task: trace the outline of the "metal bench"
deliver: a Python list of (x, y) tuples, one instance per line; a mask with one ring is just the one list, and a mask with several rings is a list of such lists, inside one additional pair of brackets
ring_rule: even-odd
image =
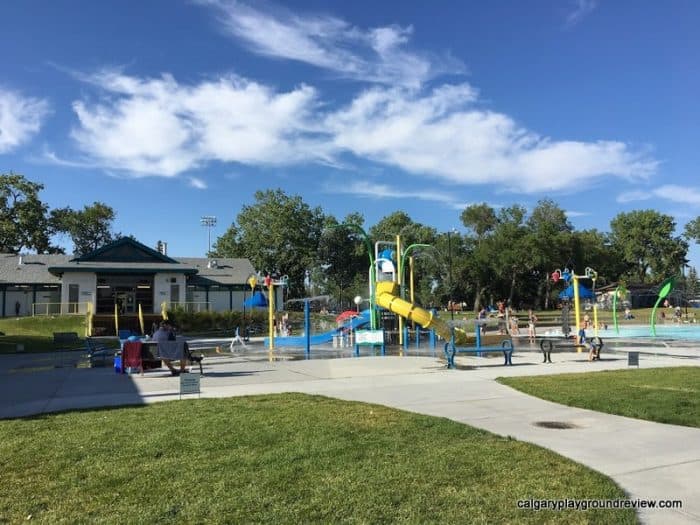
[(95, 340), (88, 337), (85, 340), (85, 347), (91, 367), (100, 366), (107, 366), (117, 350), (106, 346), (97, 344)]
[(555, 350), (584, 348), (590, 351), (592, 344), (593, 348), (593, 360), (600, 360), (600, 353), (604, 345), (603, 340), (599, 337), (592, 337), (586, 342), (578, 343), (574, 340), (566, 338), (543, 338), (540, 342), (540, 347), (543, 354), (543, 363), (552, 363), (551, 358), (551, 353)]
[(447, 366), (451, 369), (455, 368), (455, 357), (457, 353), (472, 353), (479, 356), (488, 353), (501, 352), (504, 357), (504, 366), (508, 365), (512, 365), (512, 356), (514, 349), (514, 347), (511, 339), (506, 339), (502, 341), (500, 346), (486, 346), (460, 347), (456, 346), (451, 342), (445, 342), (444, 350), (447, 360)]

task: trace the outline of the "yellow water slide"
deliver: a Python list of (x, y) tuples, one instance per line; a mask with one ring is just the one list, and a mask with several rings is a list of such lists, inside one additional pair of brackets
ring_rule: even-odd
[(399, 284), (392, 281), (382, 281), (376, 283), (376, 304), (408, 320), (416, 322), (425, 329), (433, 329), (441, 337), (449, 341), (451, 338), (451, 329), (447, 324), (436, 317), (430, 312), (397, 296), (399, 292)]

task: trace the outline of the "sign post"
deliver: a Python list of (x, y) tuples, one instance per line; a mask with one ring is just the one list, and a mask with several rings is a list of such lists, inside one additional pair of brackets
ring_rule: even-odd
[(187, 374), (180, 374), (180, 399), (182, 399), (182, 395), (195, 394), (200, 395), (200, 374), (191, 373)]
[(628, 352), (628, 366), (637, 366), (638, 369), (639, 367), (639, 352), (634, 351), (636, 352)]

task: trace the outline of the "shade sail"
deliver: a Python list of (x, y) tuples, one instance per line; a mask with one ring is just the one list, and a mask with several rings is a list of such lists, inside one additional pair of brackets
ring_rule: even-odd
[(244, 305), (249, 308), (260, 307), (267, 307), (268, 305), (267, 299), (265, 295), (261, 292), (257, 291), (249, 298), (244, 301)]

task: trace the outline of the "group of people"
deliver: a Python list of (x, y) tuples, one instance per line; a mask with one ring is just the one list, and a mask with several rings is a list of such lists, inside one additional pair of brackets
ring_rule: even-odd
[[(498, 320), (498, 331), (499, 335), (519, 335), (519, 320), (510, 307), (506, 310), (506, 300), (497, 302), (497, 311), (496, 316)], [(528, 338), (530, 343), (535, 343), (536, 339), (536, 331), (537, 317), (532, 310), (528, 310)], [(486, 324), (486, 319), (488, 314), (486, 308), (482, 308), (478, 314), (477, 318), (481, 325), (482, 334), (485, 332)]]

